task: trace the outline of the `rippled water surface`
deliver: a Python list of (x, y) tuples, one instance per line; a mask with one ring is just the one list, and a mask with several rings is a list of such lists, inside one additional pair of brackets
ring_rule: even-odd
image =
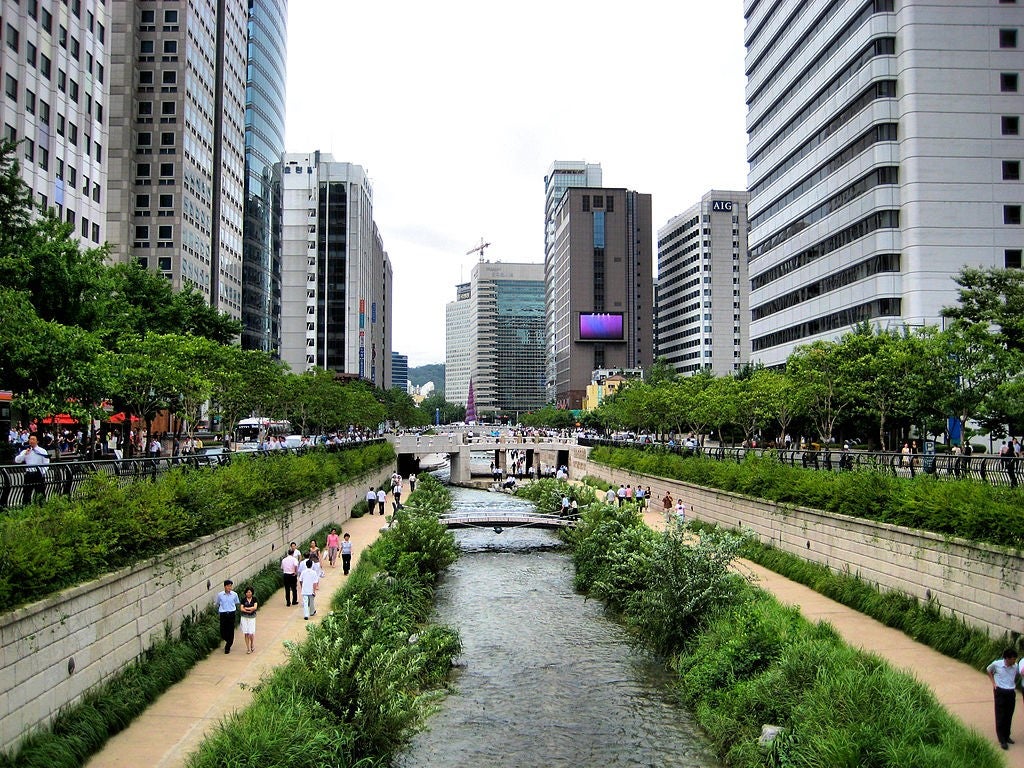
[[(455, 532), (464, 553), (448, 571), (438, 592), (436, 620), (458, 627), (465, 648), (454, 681), (456, 691), (441, 703), (440, 710), (397, 762), (398, 766), (493, 766), (557, 768), (561, 766), (719, 766), (715, 756), (689, 715), (671, 701), (661, 665), (645, 654), (630, 650), (624, 631), (603, 616), (601, 604), (586, 600), (572, 590), (572, 563), (553, 532), (531, 529), (506, 529), (500, 534), (486, 528)], [(533, 506), (503, 494), (453, 489), (457, 511), (494, 508), (530, 510)]]

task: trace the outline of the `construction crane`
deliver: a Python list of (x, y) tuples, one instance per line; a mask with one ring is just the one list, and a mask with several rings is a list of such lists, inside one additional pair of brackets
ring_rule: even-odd
[(467, 251), (467, 255), (473, 254), (478, 252), (480, 260), (483, 261), (484, 259), (484, 250), (492, 244), (485, 242), (482, 237), (479, 246), (477, 246)]

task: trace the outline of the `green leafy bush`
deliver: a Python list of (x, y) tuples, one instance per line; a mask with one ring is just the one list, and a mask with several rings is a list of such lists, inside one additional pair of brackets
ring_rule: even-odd
[(289, 504), (318, 495), (325, 489), (351, 480), (395, 460), (391, 443), (382, 442), (338, 452), (313, 451), (298, 455), (236, 455), (231, 463), (214, 469), (176, 469), (152, 482), (141, 482), (120, 488), (110, 476), (95, 474), (86, 485), (80, 498), (53, 497), (43, 505), (10, 510), (0, 517), (0, 610), (7, 610), (108, 572), (241, 522), (265, 520), (279, 514)]

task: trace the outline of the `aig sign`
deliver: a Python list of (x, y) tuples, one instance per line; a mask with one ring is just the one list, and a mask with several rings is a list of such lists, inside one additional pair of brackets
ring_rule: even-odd
[(712, 200), (712, 212), (731, 212), (733, 209), (733, 201), (725, 200)]

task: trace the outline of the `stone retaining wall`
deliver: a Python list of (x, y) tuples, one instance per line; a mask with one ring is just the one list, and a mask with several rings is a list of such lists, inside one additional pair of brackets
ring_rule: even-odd
[(614, 484), (651, 485), (656, 507), (668, 489), (676, 499), (681, 497), (699, 521), (752, 531), (762, 542), (814, 562), (858, 575), (870, 583), (922, 599), (935, 598), (941, 607), (994, 636), (1024, 633), (1024, 556), (1009, 549), (801, 507), (793, 507), (675, 481), (610, 468), (588, 461), (588, 449), (579, 447), (573, 450), (571, 476), (578, 479), (589, 474)]
[(326, 491), (316, 500), (297, 503), (277, 519), (259, 526), (241, 523), (173, 550), (161, 556), (64, 591), (49, 598), (0, 616), (0, 748), (8, 750), (33, 728), (47, 723), (61, 708), (78, 700), (87, 691), (123, 669), (164, 636), (167, 626), (177, 633), (184, 617), (211, 605), (225, 578), (232, 578), (237, 588), (275, 559), (283, 557), (290, 540), (306, 545), (311, 534), (329, 524), (347, 521), (353, 506), (364, 499), (368, 485), (381, 486), (395, 469), (388, 465), (348, 484)]

